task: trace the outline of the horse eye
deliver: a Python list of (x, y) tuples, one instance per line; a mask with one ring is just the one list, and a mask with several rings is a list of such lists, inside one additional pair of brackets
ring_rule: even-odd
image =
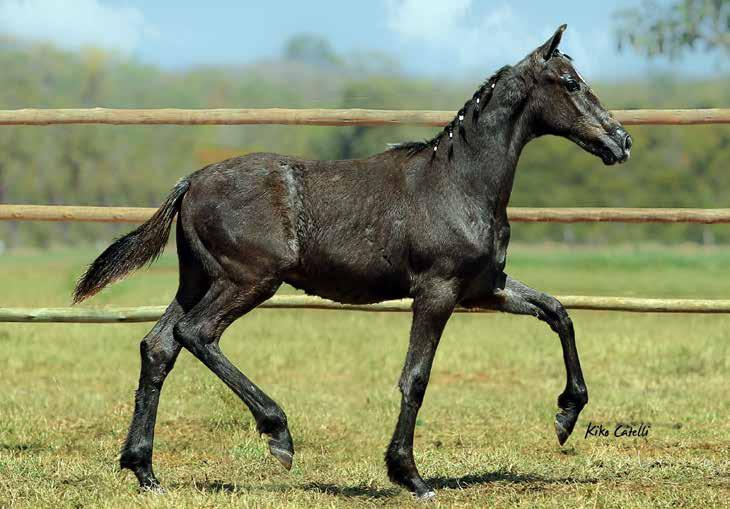
[(575, 92), (579, 90), (580, 88), (580, 84), (572, 78), (565, 78), (564, 80), (564, 84), (566, 88), (569, 92)]

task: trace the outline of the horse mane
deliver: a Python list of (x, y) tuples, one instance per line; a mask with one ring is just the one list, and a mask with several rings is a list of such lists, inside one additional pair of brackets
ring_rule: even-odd
[(448, 137), (449, 141), (448, 155), (449, 161), (453, 156), (453, 141), (454, 131), (466, 141), (466, 130), (464, 126), (467, 114), (471, 111), (473, 124), (477, 123), (480, 114), (492, 98), (494, 88), (497, 82), (511, 71), (512, 67), (507, 65), (502, 67), (492, 76), (483, 82), (472, 96), (457, 113), (455, 117), (437, 134), (429, 140), (404, 142), (393, 146), (390, 150), (399, 151), (406, 151), (409, 158), (427, 149), (433, 151), (432, 160), (438, 150), (440, 143), (444, 138)]

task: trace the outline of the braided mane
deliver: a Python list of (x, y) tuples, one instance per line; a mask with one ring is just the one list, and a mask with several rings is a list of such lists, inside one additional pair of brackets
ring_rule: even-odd
[(511, 66), (504, 66), (482, 84), (472, 96), (457, 113), (453, 120), (446, 125), (439, 133), (430, 140), (405, 142), (394, 146), (391, 150), (402, 150), (407, 151), (409, 157), (413, 156), (428, 148), (433, 152), (431, 160), (435, 157), (442, 140), (447, 139), (449, 143), (448, 152), (449, 161), (453, 156), (453, 138), (455, 131), (462, 139), (466, 140), (466, 130), (464, 125), (467, 114), (471, 111), (473, 124), (477, 123), (480, 114), (492, 98), (494, 87), (499, 80), (511, 71)]

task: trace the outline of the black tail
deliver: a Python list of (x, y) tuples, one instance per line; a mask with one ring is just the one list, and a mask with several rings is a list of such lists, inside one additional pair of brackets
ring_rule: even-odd
[(149, 220), (133, 231), (114, 241), (89, 267), (85, 273), (78, 281), (73, 294), (73, 302), (77, 303), (97, 293), (109, 284), (122, 278), (134, 270), (140, 268), (147, 263), (152, 263), (162, 253), (168, 238), (173, 220), (178, 210), (180, 201), (189, 188), (190, 184), (188, 177), (180, 180), (162, 205)]

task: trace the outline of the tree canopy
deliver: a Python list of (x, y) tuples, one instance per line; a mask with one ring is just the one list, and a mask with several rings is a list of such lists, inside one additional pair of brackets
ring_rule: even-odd
[[(241, 68), (199, 68), (172, 72), (100, 51), (65, 52), (45, 44), (23, 44), (7, 40), (0, 46), (0, 109), (32, 107), (141, 107), (145, 108), (290, 107), (420, 109), (457, 110), (480, 83), (442, 82), (382, 73), (378, 54), (372, 67), (352, 68), (352, 62), (369, 61), (367, 55), (337, 55), (338, 64), (331, 68), (290, 60), (291, 55)], [(385, 150), (388, 143), (432, 137), (438, 129), (405, 127), (207, 126), (4, 126), (0, 143), (0, 203), (158, 206), (177, 179), (211, 162), (255, 151), (269, 151), (322, 159), (363, 157)], [(511, 205), (524, 206), (726, 207), (730, 178), (730, 126), (697, 126), (689, 127), (629, 127), (636, 144), (629, 164), (609, 168), (565, 139), (543, 138), (527, 146), (519, 165)], [(730, 104), (730, 89), (724, 79), (686, 81), (669, 76), (656, 76), (643, 81), (608, 84), (594, 83), (593, 87), (608, 108), (716, 107)], [(513, 225), (514, 239), (530, 241), (565, 240), (584, 242), (649, 240), (666, 242), (703, 241), (730, 242), (730, 228), (680, 225), (541, 225)], [(106, 242), (130, 226), (69, 223), (0, 222), (0, 239), (8, 246), (44, 246), (56, 243)]]
[(616, 15), (618, 23), (617, 33), (619, 48), (629, 46), (650, 57), (664, 55), (674, 59), (688, 50), (707, 51), (717, 50), (725, 55), (730, 56), (730, 0), (676, 0), (668, 4), (660, 4), (654, 0), (643, 0), (640, 6), (618, 11)]

